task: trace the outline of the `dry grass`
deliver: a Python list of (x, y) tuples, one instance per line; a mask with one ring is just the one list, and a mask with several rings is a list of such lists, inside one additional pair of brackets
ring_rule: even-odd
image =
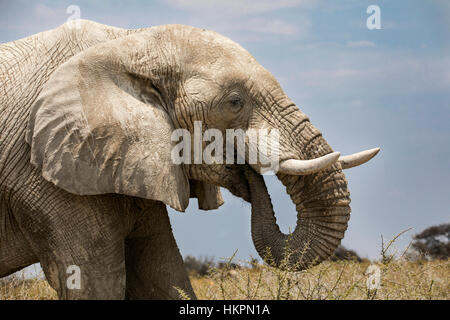
[(21, 274), (16, 274), (12, 276), (5, 279), (0, 279), (0, 300), (53, 300), (57, 299), (56, 293), (49, 285), (46, 280), (37, 278), (31, 279), (27, 279)]
[[(241, 267), (232, 269), (234, 255), (220, 268), (211, 268), (206, 276), (189, 275), (191, 282), (198, 299), (215, 300), (227, 299), (234, 300), (260, 300), (264, 299), (289, 300), (357, 300), (364, 299), (397, 300), (416, 300), (420, 299), (449, 300), (450, 296), (450, 260), (418, 261), (408, 261), (405, 254), (408, 248), (400, 254), (393, 245), (397, 238), (408, 230), (405, 230), (386, 243), (382, 238), (380, 260), (376, 262), (365, 261), (361, 262), (345, 260), (337, 261), (327, 261), (303, 271), (293, 272), (293, 267), (288, 262), (291, 255), (288, 245), (284, 259), (280, 268), (275, 268), (267, 264), (259, 264), (254, 260), (250, 262), (240, 262)], [(15, 300), (31, 300), (57, 299), (56, 293), (41, 276), (34, 279), (26, 279), (23, 273), (17, 273), (7, 278), (0, 279), (0, 300), (6, 299)], [(368, 279), (373, 277), (373, 269), (379, 270), (380, 279), (379, 286), (375, 289), (368, 289)], [(182, 290), (177, 289), (181, 299), (189, 298)], [(270, 251), (268, 257), (270, 262)]]
[(261, 266), (251, 269), (241, 269), (232, 274), (225, 270), (212, 270), (209, 276), (200, 278), (192, 277), (191, 280), (195, 291), (199, 299), (298, 299), (302, 300), (333, 299), (449, 299), (450, 286), (449, 282), (450, 268), (450, 261), (441, 261), (412, 262), (404, 261), (394, 261), (387, 265), (377, 264), (381, 272), (381, 284), (379, 290), (368, 290), (366, 284), (368, 277), (365, 273), (371, 262), (360, 263), (351, 261), (326, 262), (305, 271), (295, 272), (283, 271), (266, 266)]
[[(375, 263), (381, 270), (381, 287), (377, 290), (368, 291), (366, 283), (368, 277), (365, 273), (370, 262), (361, 263), (350, 261), (326, 262), (302, 272), (291, 272), (260, 265), (247, 268), (236, 269), (231, 272), (225, 268), (219, 269), (212, 269), (209, 275), (204, 277), (191, 276), (191, 281), (198, 299), (337, 299), (449, 299), (450, 286), (449, 282), (450, 268), (450, 261), (433, 261), (413, 262), (397, 260), (387, 264)], [(42, 279), (25, 279), (18, 274), (13, 277), (0, 281), (0, 299), (56, 299), (55, 291)]]

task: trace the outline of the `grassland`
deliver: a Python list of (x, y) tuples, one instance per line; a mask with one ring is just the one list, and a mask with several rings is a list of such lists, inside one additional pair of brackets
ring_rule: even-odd
[[(317, 299), (449, 299), (450, 287), (450, 261), (415, 261), (392, 260), (382, 262), (328, 261), (322, 263), (305, 271), (293, 272), (278, 269), (265, 265), (252, 265), (235, 269), (225, 267), (211, 269), (207, 276), (189, 275), (198, 299), (298, 299), (302, 300)], [(56, 299), (56, 292), (42, 279), (24, 279), (20, 274), (0, 281), (0, 299)], [(370, 264), (376, 265), (380, 271), (380, 285), (378, 289), (367, 290), (367, 280), (370, 275), (365, 274)]]

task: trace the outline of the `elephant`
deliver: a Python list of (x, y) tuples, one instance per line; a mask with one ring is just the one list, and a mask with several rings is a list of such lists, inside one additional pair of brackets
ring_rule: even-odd
[[(365, 163), (378, 153), (379, 147), (343, 157), (333, 150), (309, 119), (283, 91), (274, 76), (257, 62), (249, 52), (233, 41), (213, 31), (182, 25), (164, 25), (132, 30), (113, 27), (86, 20), (79, 20), (66, 23), (54, 29), (0, 45), (0, 56), (0, 278), (35, 263), (40, 262), (47, 280), (60, 299), (179, 299), (178, 288), (192, 298), (196, 298), (171, 228), (167, 206), (184, 213), (190, 198), (197, 198), (200, 210), (213, 210), (222, 205), (221, 187), (250, 203), (252, 240), (262, 258), (269, 250), (274, 264), (279, 267), (283, 260), (287, 240), (293, 252), (287, 261), (299, 271), (321, 262), (332, 254), (344, 236), (350, 216), (350, 196), (343, 170)], [(279, 130), (279, 166), (275, 174), (285, 187), (297, 209), (297, 226), (290, 235), (283, 234), (276, 223), (271, 201), (262, 175), (260, 162), (250, 163), (247, 152), (243, 163), (173, 163), (171, 153), (176, 142), (170, 137), (175, 130), (182, 129), (192, 134), (196, 121), (225, 134), (228, 129)], [(69, 286), (74, 265), (79, 271), (78, 286)]]

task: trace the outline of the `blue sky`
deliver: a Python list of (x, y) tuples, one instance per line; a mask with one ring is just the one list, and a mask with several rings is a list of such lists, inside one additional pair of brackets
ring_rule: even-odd
[[(382, 0), (348, 0), (336, 1), (314, 0), (247, 1), (227, 0), (213, 1), (201, 0), (135, 1), (4, 1), (0, 0), (0, 42), (7, 42), (55, 27), (65, 22), (70, 15), (65, 12), (69, 5), (79, 5), (82, 18), (122, 28), (136, 28), (173, 23), (186, 24), (214, 30), (229, 37), (243, 46), (278, 79), (285, 91), (311, 119), (335, 150), (345, 154), (379, 146), (383, 151), (367, 165), (346, 171), (352, 199), (352, 216), (342, 244), (369, 258), (378, 258), (382, 234), (385, 240), (408, 228), (414, 228), (396, 242), (399, 250), (405, 249), (412, 235), (431, 225), (450, 222), (450, 1)], [(224, 191), (225, 204), (217, 211), (198, 211), (196, 201), (192, 201), (186, 213), (170, 212), (173, 229), (183, 255), (230, 257), (236, 249), (239, 259), (257, 256), (250, 237), (250, 205)], [(295, 226), (295, 209), (280, 183), (273, 177), (265, 177), (281, 228), (285, 231)], [(367, 30), (367, 7), (374, 4), (381, 8), (381, 30)]]

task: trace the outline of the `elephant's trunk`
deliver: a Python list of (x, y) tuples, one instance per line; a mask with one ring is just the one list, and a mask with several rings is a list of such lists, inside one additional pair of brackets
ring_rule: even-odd
[[(319, 263), (333, 254), (344, 235), (351, 211), (349, 206), (350, 200), (345, 177), (342, 172), (340, 162), (336, 163), (324, 170), (314, 174), (301, 176), (278, 173), (277, 176), (286, 187), (287, 192), (296, 206), (297, 214), (297, 224), (295, 230), (289, 235), (283, 234), (278, 227), (269, 195), (262, 177), (248, 167), (247, 174), (251, 196), (252, 212), (251, 225), (253, 242), (257, 251), (261, 257), (266, 258), (270, 249), (270, 257), (279, 267), (283, 260), (296, 269), (304, 269), (314, 264)], [(303, 127), (302, 132), (295, 135), (303, 147), (301, 151), (302, 157), (316, 158), (332, 152), (332, 150), (314, 127), (308, 121)], [(284, 260), (288, 251), (289, 259)]]

